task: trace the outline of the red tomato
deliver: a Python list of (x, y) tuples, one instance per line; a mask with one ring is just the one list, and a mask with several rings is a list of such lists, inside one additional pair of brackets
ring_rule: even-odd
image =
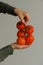
[(29, 35), (25, 37), (25, 41), (27, 45), (28, 45), (32, 44), (34, 40), (34, 36), (33, 35)]
[(32, 34), (34, 31), (34, 27), (31, 25), (27, 25), (25, 28), (25, 32), (28, 34)]
[(25, 37), (25, 32), (23, 31), (18, 31), (17, 34), (18, 37)]
[(20, 22), (17, 22), (16, 26), (19, 30), (23, 30), (25, 28), (25, 24), (24, 23), (19, 21)]
[(18, 37), (17, 42), (19, 45), (24, 45), (25, 43), (25, 38), (23, 37)]

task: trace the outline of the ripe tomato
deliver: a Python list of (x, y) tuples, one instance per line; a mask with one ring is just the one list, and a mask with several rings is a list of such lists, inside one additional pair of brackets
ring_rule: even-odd
[(23, 30), (25, 28), (25, 24), (24, 23), (19, 21), (20, 22), (17, 22), (16, 26), (19, 30)]
[(27, 45), (31, 45), (32, 44), (34, 40), (34, 36), (33, 35), (29, 35), (25, 37), (25, 41)]
[(25, 37), (25, 32), (23, 31), (18, 31), (17, 34), (18, 37)]
[(24, 45), (25, 43), (25, 38), (23, 37), (18, 37), (17, 42), (19, 45)]
[(28, 34), (32, 34), (34, 31), (34, 27), (31, 25), (27, 25), (25, 28), (25, 32)]

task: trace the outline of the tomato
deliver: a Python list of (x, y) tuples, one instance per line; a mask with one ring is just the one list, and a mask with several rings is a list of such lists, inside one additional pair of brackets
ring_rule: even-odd
[(17, 42), (17, 44), (22, 45), (26, 44), (25, 43), (25, 38), (23, 37), (18, 37)]
[(34, 40), (34, 36), (33, 35), (29, 35), (25, 37), (25, 41), (27, 45), (31, 45), (32, 44)]
[(25, 32), (23, 31), (18, 31), (17, 34), (18, 37), (24, 37), (25, 36)]
[(25, 32), (28, 34), (32, 34), (34, 31), (34, 27), (31, 25), (27, 25), (25, 28)]
[(24, 23), (19, 21), (20, 22), (17, 22), (16, 26), (19, 30), (23, 30), (25, 28), (25, 24)]

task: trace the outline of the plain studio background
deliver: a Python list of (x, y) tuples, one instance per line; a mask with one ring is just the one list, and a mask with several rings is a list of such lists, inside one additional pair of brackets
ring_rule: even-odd
[[(5, 2), (15, 7), (17, 7), (27, 11), (30, 15), (30, 21), (28, 23), (33, 25), (35, 30), (33, 35), (35, 36), (35, 40), (32, 46), (29, 48), (21, 50), (15, 50), (13, 54), (13, 55), (10, 56), (1, 63), (0, 64), (1, 65), (13, 65), (11, 64), (16, 65), (43, 65), (43, 0), (0, 0), (1, 1)], [(5, 14), (0, 14), (0, 48), (4, 47), (4, 46), (8, 45), (13, 42), (17, 39), (16, 35), (17, 31), (16, 24), (19, 20), (19, 18), (17, 17), (6, 14), (4, 15)]]

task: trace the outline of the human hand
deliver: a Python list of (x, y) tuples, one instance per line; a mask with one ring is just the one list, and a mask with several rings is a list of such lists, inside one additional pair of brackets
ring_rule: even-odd
[(18, 50), (23, 49), (30, 47), (27, 45), (19, 46), (21, 45), (19, 45), (15, 42), (11, 44), (12, 48), (15, 49), (20, 49)]
[(27, 12), (17, 8), (14, 10), (15, 12), (18, 16), (20, 20), (20, 21), (24, 22), (28, 22), (30, 18), (29, 14)]

